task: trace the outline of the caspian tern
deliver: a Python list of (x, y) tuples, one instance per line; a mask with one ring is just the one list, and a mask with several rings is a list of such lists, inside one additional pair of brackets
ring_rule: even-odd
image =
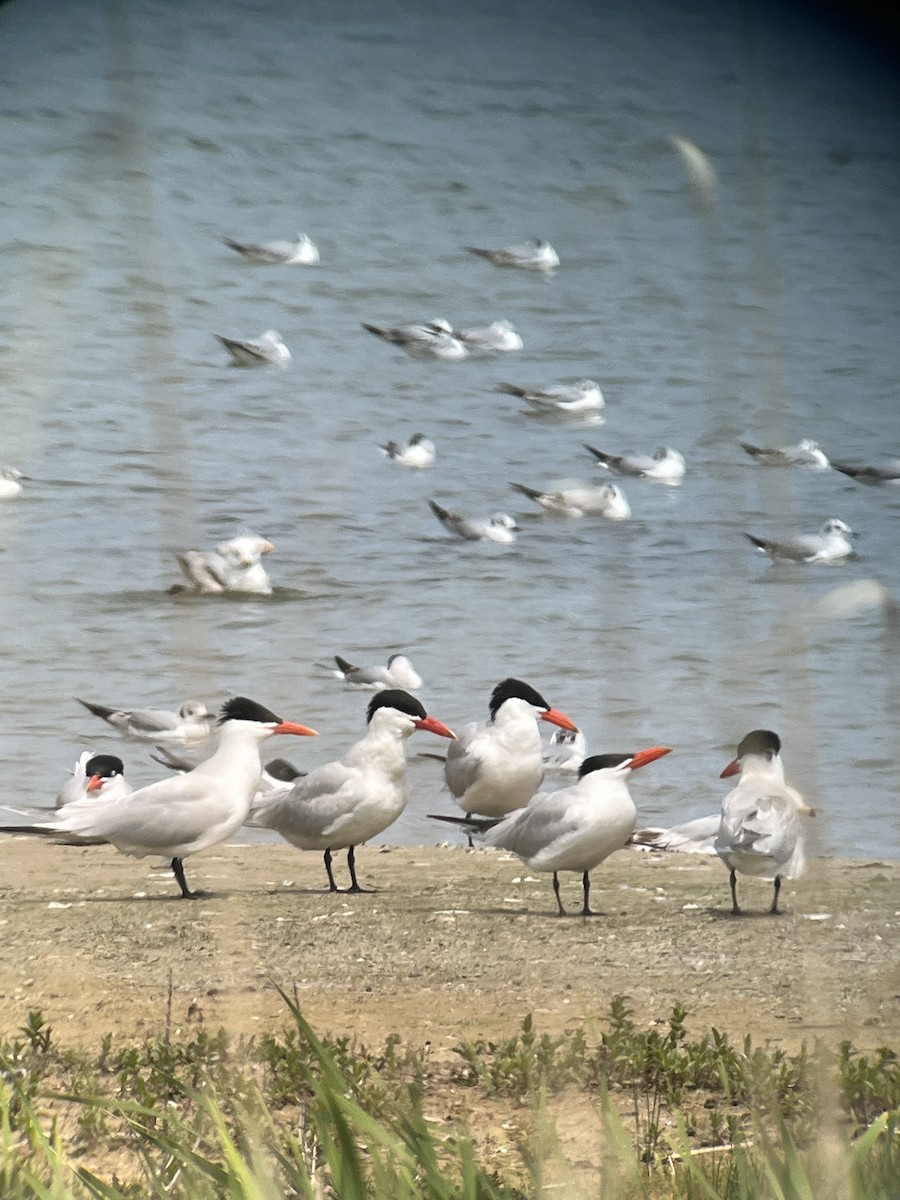
[(543, 760), (546, 771), (561, 774), (577, 774), (586, 755), (587, 744), (585, 736), (580, 730), (573, 731), (555, 728), (543, 753)]
[(124, 777), (124, 764), (118, 756), (105, 754), (95, 755), (90, 751), (86, 751), (81, 754), (74, 767), (71, 778), (64, 784), (55, 801), (55, 807), (59, 809), (84, 798), (89, 792), (98, 790), (95, 780), (104, 780), (104, 798), (108, 799), (131, 793), (132, 789)]
[(650, 827), (635, 831), (631, 839), (631, 844), (641, 850), (658, 850), (708, 854), (715, 853), (715, 841), (719, 832), (720, 813), (694, 819), (669, 828)]
[(605, 484), (599, 487), (578, 486), (555, 491), (543, 491), (512, 482), (510, 486), (536, 502), (548, 512), (558, 515), (577, 518), (587, 515), (598, 515), (609, 520), (620, 521), (630, 519), (631, 508), (623, 492), (614, 484)]
[(368, 703), (366, 735), (339, 760), (315, 768), (288, 792), (274, 797), (254, 810), (246, 824), (274, 830), (299, 849), (323, 851), (330, 892), (338, 891), (332, 868), (332, 852), (346, 848), (351, 883), (348, 892), (361, 892), (355, 869), (355, 847), (384, 831), (398, 818), (407, 804), (405, 741), (417, 728), (451, 739), (455, 736), (447, 726), (427, 713), (420, 701), (401, 689), (381, 691)]
[(880, 466), (868, 465), (856, 465), (831, 461), (831, 466), (836, 470), (860, 483), (875, 486), (882, 484), (900, 485), (900, 458)]
[(435, 357), (442, 360), (450, 361), (466, 358), (469, 352), (467, 348), (453, 333), (452, 327), (446, 320), (439, 318), (427, 323), (392, 327), (382, 327), (367, 323), (361, 323), (364, 329), (385, 341), (402, 349), (413, 357)]
[(543, 747), (537, 721), (542, 720), (576, 734), (579, 729), (566, 714), (550, 706), (533, 687), (516, 678), (507, 678), (495, 687), (490, 698), (488, 722), (467, 724), (448, 749), (445, 767), (445, 781), (455, 801), (467, 816), (473, 814), (497, 819), (525, 805), (538, 789), (543, 778)]
[[(226, 592), (243, 592), (266, 595), (272, 594), (272, 584), (261, 562), (262, 556), (276, 550), (275, 545), (266, 538), (251, 534), (243, 534), (219, 544), (213, 552), (191, 550), (177, 555), (180, 566), (193, 591), (209, 594), (220, 594)], [(172, 590), (184, 590), (181, 586)]]
[(434, 515), (446, 529), (460, 539), (472, 541), (485, 540), (509, 545), (515, 541), (518, 527), (512, 517), (502, 512), (497, 512), (487, 518), (467, 518), (446, 509), (430, 499), (429, 504)]
[(852, 539), (855, 534), (846, 523), (833, 517), (823, 524), (818, 534), (799, 535), (781, 539), (765, 539), (746, 532), (745, 536), (760, 552), (769, 556), (772, 561), (783, 561), (813, 563), (824, 563), (840, 561), (853, 553)]
[(146, 740), (164, 740), (183, 741), (200, 740), (210, 735), (212, 724), (212, 717), (204, 702), (197, 700), (188, 700), (176, 711), (149, 709), (123, 710), (86, 701), (76, 698), (77, 702), (118, 731), (121, 735)]
[(585, 447), (601, 465), (614, 471), (621, 475), (640, 477), (670, 485), (680, 484), (685, 474), (685, 461), (680, 452), (669, 447), (660, 447), (649, 456), (641, 455), (611, 455), (585, 443)]
[(422, 433), (414, 433), (407, 443), (399, 443), (395, 441), (391, 441), (379, 447), (386, 455), (389, 460), (403, 466), (421, 469), (431, 467), (435, 460), (436, 452), (434, 443)]
[(582, 379), (573, 384), (564, 384), (552, 385), (544, 389), (525, 388), (507, 383), (497, 385), (498, 392), (515, 396), (525, 400), (538, 410), (574, 413), (597, 411), (605, 406), (605, 401), (599, 385), (595, 381), (588, 379)]
[(239, 340), (215, 335), (232, 357), (232, 366), (248, 367), (270, 365), (285, 367), (291, 362), (291, 353), (276, 330), (268, 330), (253, 340)]
[(221, 710), (219, 744), (216, 753), (189, 772), (173, 776), (108, 801), (104, 794), (106, 781), (100, 782), (81, 799), (66, 805), (55, 819), (25, 828), (3, 827), (1, 832), (34, 834), (107, 842), (123, 853), (137, 857), (157, 854), (169, 859), (183, 898), (192, 900), (199, 894), (190, 891), (185, 878), (183, 858), (228, 840), (246, 820), (261, 777), (260, 744), (269, 737), (281, 733), (315, 737), (315, 731), (305, 726), (282, 720), (258, 703), (240, 696), (227, 701)]
[(796, 790), (785, 783), (779, 737), (770, 730), (754, 730), (740, 742), (735, 759), (721, 772), (721, 779), (740, 774), (738, 785), (723, 798), (719, 828), (714, 845), (715, 851), (729, 869), (733, 916), (742, 914), (737, 899), (737, 872), (774, 880), (774, 894), (769, 913), (778, 914), (778, 901), (782, 878), (797, 878), (805, 869), (804, 843), (800, 820), (801, 815), (815, 815)]
[(496, 320), (487, 327), (453, 331), (453, 335), (472, 351), (485, 353), (518, 351), (524, 348), (523, 339), (509, 320)]
[(567, 915), (560, 894), (559, 871), (574, 871), (582, 874), (583, 900), (581, 916), (598, 915), (590, 907), (590, 872), (611, 854), (625, 845), (634, 828), (637, 813), (626, 783), (631, 772), (669, 753), (670, 747), (657, 746), (629, 754), (603, 754), (586, 758), (580, 767), (578, 782), (568, 788), (535, 794), (527, 804), (498, 821), (463, 820), (465, 828), (483, 835), (486, 844), (511, 851), (523, 860), (530, 869), (552, 873), (559, 917)]
[(487, 259), (496, 266), (538, 270), (548, 272), (555, 270), (561, 263), (556, 251), (547, 241), (537, 238), (530, 238), (526, 242), (501, 248), (482, 248), (470, 246), (463, 247), (470, 253)]
[(5, 465), (0, 471), (0, 499), (10, 499), (18, 496), (24, 491), (22, 481), (29, 478), (16, 469)]
[(314, 265), (320, 261), (319, 250), (307, 235), (300, 233), (294, 241), (286, 240), (278, 240), (265, 243), (241, 243), (228, 238), (223, 238), (224, 244), (252, 261), (265, 264), (304, 265)]
[(350, 685), (361, 689), (378, 690), (389, 688), (398, 688), (409, 691), (418, 691), (422, 686), (423, 680), (415, 670), (409, 657), (403, 654), (394, 654), (389, 657), (386, 665), (377, 665), (366, 667), (355, 666), (341, 656), (335, 655), (334, 659), (338, 669), (333, 673)]
[(739, 442), (743, 450), (763, 466), (797, 466), (809, 469), (827, 469), (831, 464), (817, 442), (809, 439), (801, 439), (796, 445), (778, 448), (770, 447), (760, 447), (743, 441)]

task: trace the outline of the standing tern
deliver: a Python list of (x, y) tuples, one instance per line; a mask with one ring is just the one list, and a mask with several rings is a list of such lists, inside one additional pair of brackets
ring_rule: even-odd
[(485, 353), (518, 351), (524, 348), (523, 339), (509, 320), (496, 320), (487, 327), (453, 331), (453, 335), (472, 351)]
[(346, 848), (351, 883), (348, 892), (361, 893), (355, 870), (355, 847), (380, 834), (400, 816), (407, 802), (405, 741), (417, 728), (451, 739), (455, 736), (447, 726), (427, 713), (420, 701), (401, 689), (380, 691), (368, 704), (366, 735), (340, 759), (318, 767), (294, 785), (289, 792), (274, 797), (254, 810), (247, 822), (249, 826), (272, 829), (299, 849), (323, 851), (330, 892), (338, 891), (332, 868), (332, 853)]
[(586, 515), (598, 515), (609, 520), (620, 521), (630, 519), (631, 508), (623, 492), (614, 484), (605, 484), (599, 487), (573, 487), (555, 491), (543, 491), (512, 482), (511, 487), (533, 500), (547, 511), (557, 515), (579, 518)]
[(386, 665), (378, 665), (366, 667), (357, 667), (339, 655), (333, 656), (338, 669), (333, 673), (350, 685), (360, 689), (381, 690), (387, 688), (398, 688), (410, 691), (417, 691), (423, 686), (423, 680), (415, 670), (409, 656), (402, 654), (394, 654), (389, 657)]
[(831, 461), (831, 466), (836, 470), (860, 483), (872, 486), (884, 484), (900, 485), (900, 458), (879, 466), (869, 465), (856, 465)]
[(422, 469), (431, 467), (434, 463), (436, 455), (436, 451), (434, 443), (422, 433), (414, 433), (407, 443), (399, 443), (395, 441), (391, 441), (379, 447), (386, 455), (389, 460), (403, 466)]
[(721, 772), (721, 779), (740, 775), (739, 783), (723, 798), (719, 828), (714, 845), (715, 851), (729, 870), (733, 916), (742, 914), (737, 898), (737, 872), (774, 880), (774, 893), (769, 912), (777, 915), (782, 878), (796, 878), (805, 870), (805, 856), (800, 817), (816, 815), (796, 790), (785, 783), (783, 763), (780, 757), (781, 741), (771, 730), (753, 730), (739, 743), (735, 759)]
[(252, 261), (265, 264), (304, 265), (314, 265), (320, 261), (319, 250), (307, 235), (300, 233), (295, 240), (278, 240), (265, 243), (241, 243), (228, 238), (223, 238), (224, 244)]
[(560, 894), (559, 871), (574, 871), (582, 874), (583, 897), (582, 916), (598, 915), (590, 907), (590, 872), (611, 854), (625, 845), (634, 828), (637, 813), (626, 782), (631, 773), (671, 752), (669, 747), (656, 746), (628, 754), (603, 754), (586, 758), (580, 767), (578, 782), (568, 788), (535, 794), (525, 806), (498, 820), (462, 820), (471, 831), (483, 834), (485, 843), (515, 853), (532, 870), (552, 872), (559, 917), (567, 915)]
[(413, 357), (434, 357), (446, 361), (459, 360), (467, 357), (469, 353), (468, 348), (454, 335), (451, 325), (445, 319), (439, 318), (427, 323), (392, 327), (383, 327), (363, 322), (362, 327), (372, 334), (393, 345), (397, 346)]
[(760, 447), (743, 441), (739, 442), (743, 450), (763, 466), (797, 466), (809, 469), (828, 469), (831, 463), (817, 442), (803, 438), (796, 445), (778, 448), (770, 447)]
[(573, 384), (562, 384), (552, 385), (544, 389), (526, 388), (507, 383), (497, 385), (496, 391), (524, 399), (536, 409), (544, 411), (557, 411), (565, 413), (578, 413), (596, 411), (604, 407), (605, 402), (601, 389), (595, 381), (588, 379), (582, 379)]
[(13, 467), (5, 466), (0, 469), (0, 499), (9, 499), (14, 498), (22, 494), (23, 490), (22, 480), (29, 479), (21, 472)]
[(254, 340), (241, 340), (215, 335), (232, 357), (232, 366), (248, 367), (270, 365), (285, 367), (291, 362), (291, 353), (276, 330), (268, 330)]
[(169, 859), (183, 898), (192, 900), (199, 895), (188, 888), (182, 859), (229, 839), (246, 820), (261, 777), (260, 744), (270, 736), (281, 734), (315, 736), (315, 731), (305, 726), (282, 720), (257, 702), (237, 696), (226, 702), (221, 711), (219, 744), (216, 753), (189, 772), (173, 776), (108, 801), (101, 787), (66, 805), (55, 819), (22, 829), (3, 827), (0, 832), (39, 834), (53, 838), (61, 834), (79, 839), (108, 842), (122, 853), (138, 857), (157, 854)]
[(542, 742), (537, 722), (542, 720), (575, 734), (579, 729), (566, 714), (550, 706), (540, 693), (523, 681), (508, 677), (494, 688), (490, 698), (488, 721), (467, 724), (448, 749), (445, 767), (446, 784), (456, 803), (467, 816), (473, 814), (497, 819), (526, 804), (540, 786), (544, 775)]
[(75, 698), (79, 704), (117, 730), (122, 735), (151, 741), (160, 740), (187, 741), (204, 739), (211, 731), (212, 717), (204, 702), (197, 700), (188, 700), (176, 711), (149, 709), (123, 710)]
[(669, 485), (677, 485), (682, 482), (685, 472), (685, 461), (680, 452), (669, 447), (660, 447), (649, 456), (643, 455), (611, 455), (585, 443), (585, 447), (601, 465), (612, 470), (621, 475), (640, 477)]
[(746, 532), (745, 537), (762, 553), (768, 555), (773, 562), (780, 561), (815, 563), (824, 563), (840, 561), (853, 553), (852, 539), (855, 534), (846, 523), (833, 517), (823, 524), (818, 534), (799, 535), (778, 540), (761, 538)]
[(466, 246), (466, 251), (474, 255), (485, 258), (496, 266), (538, 270), (544, 272), (551, 272), (560, 266), (560, 260), (556, 250), (546, 241), (539, 238), (529, 238), (526, 242), (501, 248), (485, 248)]
[[(190, 550), (176, 556), (192, 591), (210, 594), (221, 594), (227, 592), (244, 592), (266, 595), (272, 594), (271, 580), (261, 562), (261, 557), (277, 549), (267, 538), (252, 534), (244, 534), (218, 544), (214, 552)], [(169, 590), (180, 591), (186, 589), (181, 585)]]
[(444, 508), (430, 499), (429, 504), (434, 515), (447, 530), (460, 539), (472, 541), (484, 540), (505, 544), (515, 543), (518, 527), (512, 517), (502, 512), (497, 512), (486, 518), (467, 518)]

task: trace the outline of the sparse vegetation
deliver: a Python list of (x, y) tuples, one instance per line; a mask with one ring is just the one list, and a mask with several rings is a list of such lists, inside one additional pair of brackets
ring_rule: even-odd
[[(392, 1200), (525, 1200), (551, 1194), (564, 1178), (572, 1195), (597, 1195), (618, 1200), (752, 1200), (895, 1200), (900, 1192), (900, 1062), (886, 1047), (864, 1057), (845, 1042), (833, 1053), (818, 1045), (795, 1056), (732, 1043), (716, 1029), (691, 1041), (683, 1008), (675, 1004), (666, 1022), (646, 1030), (637, 1027), (623, 997), (616, 997), (597, 1039), (578, 1028), (557, 1038), (538, 1033), (530, 1014), (510, 1040), (459, 1045), (456, 1064), (435, 1065), (426, 1051), (391, 1037), (380, 1051), (316, 1037), (293, 998), (284, 997), (291, 1020), (282, 1034), (235, 1041), (200, 1027), (188, 1041), (164, 1037), (118, 1048), (106, 1036), (95, 1055), (60, 1049), (39, 1011), (30, 1013), (19, 1037), (0, 1043), (0, 1195), (5, 1200), (163, 1200), (259, 1200), (388, 1197)], [(428, 1117), (432, 1097), (441, 1087), (459, 1090), (504, 1114), (516, 1111), (508, 1154), (492, 1153), (486, 1130), (460, 1119)], [(569, 1164), (554, 1125), (552, 1097), (582, 1095), (597, 1112), (597, 1139), (589, 1163)]]

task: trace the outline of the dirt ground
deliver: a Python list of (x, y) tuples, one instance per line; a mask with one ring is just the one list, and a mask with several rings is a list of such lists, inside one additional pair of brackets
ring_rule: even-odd
[[(362, 895), (327, 894), (321, 858), (278, 845), (223, 847), (187, 861), (188, 880), (207, 897), (182, 901), (168, 868), (120, 856), (109, 847), (73, 848), (11, 838), (0, 840), (0, 1034), (14, 1034), (31, 1009), (41, 1009), (61, 1044), (95, 1046), (106, 1031), (124, 1037), (160, 1034), (169, 1016), (174, 1032), (196, 1020), (243, 1035), (284, 1024), (286, 1010), (272, 983), (297, 993), (305, 1014), (321, 1033), (350, 1035), (365, 1046), (378, 1047), (391, 1032), (441, 1052), (462, 1040), (511, 1034), (530, 1011), (540, 1031), (557, 1032), (584, 1022), (600, 1030), (612, 996), (625, 993), (640, 1021), (665, 1020), (676, 1000), (687, 1006), (689, 1031), (699, 1034), (713, 1025), (729, 1034), (791, 1049), (818, 1036), (831, 1046), (848, 1037), (860, 1048), (900, 1044), (900, 973), (896, 946), (900, 911), (900, 863), (824, 860), (814, 862), (807, 877), (783, 887), (786, 916), (767, 917), (771, 885), (752, 880), (742, 884), (742, 901), (753, 915), (732, 919), (726, 871), (716, 859), (620, 851), (595, 872), (592, 902), (604, 916), (557, 918), (549, 876), (533, 877), (516, 858), (489, 849), (363, 847), (356, 856), (361, 882), (378, 890)], [(572, 874), (562, 880), (567, 907), (580, 908), (580, 880)]]

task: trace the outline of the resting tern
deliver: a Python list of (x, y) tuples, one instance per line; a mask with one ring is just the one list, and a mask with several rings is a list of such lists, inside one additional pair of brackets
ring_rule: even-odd
[(622, 475), (639, 477), (649, 479), (669, 485), (676, 485), (681, 483), (685, 473), (685, 461), (680, 452), (669, 447), (660, 447), (649, 456), (641, 455), (612, 455), (586, 444), (585, 447), (601, 465)]
[(761, 538), (746, 532), (745, 536), (760, 552), (769, 556), (772, 561), (784, 561), (812, 563), (823, 563), (840, 561), (853, 553), (852, 539), (854, 534), (848, 525), (839, 519), (831, 518), (823, 524), (818, 534), (800, 535), (777, 540)]
[(379, 447), (385, 453), (389, 460), (403, 466), (422, 469), (431, 467), (435, 461), (436, 451), (434, 443), (422, 433), (414, 433), (407, 443), (399, 443), (393, 440)]
[(226, 592), (245, 592), (268, 595), (272, 593), (272, 586), (267, 573), (261, 562), (261, 557), (275, 550), (275, 545), (266, 538), (251, 534), (244, 534), (218, 544), (214, 552), (188, 551), (176, 556), (192, 590), (209, 594), (220, 594)]
[(879, 466), (867, 465), (855, 465), (844, 463), (839, 463), (832, 461), (831, 466), (836, 470), (861, 483), (873, 486), (884, 484), (900, 485), (900, 459), (894, 459), (893, 462)]
[(669, 753), (670, 747), (657, 746), (629, 754), (603, 754), (586, 758), (580, 767), (578, 782), (568, 788), (535, 794), (525, 806), (498, 820), (462, 820), (467, 828), (483, 835), (486, 844), (511, 851), (523, 860), (530, 869), (552, 873), (559, 917), (567, 915), (560, 894), (559, 871), (575, 871), (582, 874), (583, 900), (581, 916), (597, 915), (590, 907), (590, 872), (611, 854), (625, 845), (634, 828), (637, 812), (626, 783), (633, 771)]
[(539, 788), (544, 775), (542, 742), (537, 722), (542, 720), (575, 734), (579, 729), (566, 714), (550, 706), (540, 693), (523, 681), (508, 677), (494, 688), (490, 698), (488, 722), (468, 723), (449, 747), (445, 764), (445, 781), (456, 803), (466, 813), (498, 819), (526, 804)]
[(319, 250), (307, 235), (300, 233), (294, 241), (286, 240), (278, 240), (265, 243), (241, 243), (228, 238), (223, 238), (224, 244), (252, 261), (265, 264), (304, 265), (314, 265), (320, 261)]
[(212, 726), (212, 717), (204, 702), (197, 700), (188, 700), (176, 711), (149, 709), (123, 710), (86, 701), (76, 698), (78, 703), (113, 727), (122, 735), (150, 741), (163, 740), (183, 741), (200, 740), (208, 736)]
[(526, 242), (501, 248), (482, 248), (470, 246), (464, 247), (469, 253), (485, 258), (497, 266), (539, 270), (546, 272), (554, 271), (561, 263), (556, 251), (547, 241), (537, 238), (530, 238)]
[(90, 792), (99, 790), (98, 781), (104, 781), (104, 798), (109, 799), (132, 793), (132, 789), (124, 777), (124, 764), (118, 756), (103, 754), (95, 755), (90, 751), (86, 751), (81, 754), (74, 767), (71, 778), (65, 783), (56, 798), (55, 807), (59, 809), (84, 798)]
[(467, 518), (443, 508), (433, 500), (428, 501), (434, 515), (446, 529), (460, 539), (472, 541), (484, 540), (505, 544), (515, 543), (518, 527), (512, 517), (502, 512), (497, 512), (487, 518)]
[(361, 892), (355, 869), (355, 847), (380, 834), (398, 818), (407, 804), (405, 741), (417, 728), (451, 739), (455, 736), (447, 726), (427, 713), (421, 702), (402, 689), (381, 690), (368, 704), (366, 735), (339, 760), (315, 768), (288, 792), (274, 797), (254, 810), (246, 824), (274, 830), (299, 849), (323, 851), (330, 892), (338, 891), (332, 868), (332, 852), (346, 848), (351, 883), (348, 892)]
[(740, 742), (735, 759), (721, 772), (721, 779), (740, 774), (739, 784), (723, 798), (719, 828), (714, 845), (715, 851), (729, 869), (733, 916), (742, 914), (737, 899), (737, 872), (774, 880), (774, 894), (769, 913), (778, 914), (778, 901), (782, 878), (794, 878), (802, 874), (805, 868), (803, 836), (800, 821), (801, 815), (815, 815), (796, 790), (785, 783), (779, 736), (770, 730), (754, 730)]
[(573, 487), (555, 491), (543, 491), (512, 482), (511, 487), (533, 500), (547, 511), (557, 515), (579, 518), (586, 515), (598, 515), (609, 520), (620, 521), (630, 519), (631, 509), (623, 492), (614, 484), (606, 484), (599, 487)]
[(827, 469), (831, 464), (817, 442), (809, 439), (801, 439), (796, 445), (778, 448), (763, 448), (743, 441), (739, 442), (744, 451), (763, 466), (798, 466), (810, 469)]
[(0, 471), (0, 499), (10, 499), (18, 496), (24, 491), (22, 481), (29, 478), (13, 467), (5, 466)]
[(423, 680), (415, 670), (409, 657), (403, 654), (393, 654), (388, 659), (386, 665), (377, 665), (366, 667), (355, 666), (341, 656), (335, 655), (334, 659), (338, 669), (333, 673), (352, 686), (362, 689), (379, 690), (387, 688), (399, 688), (409, 691), (418, 691), (422, 686)]
[(254, 340), (239, 340), (215, 335), (232, 357), (232, 366), (244, 367), (270, 365), (285, 367), (291, 362), (291, 353), (276, 330), (268, 330)]
[(281, 719), (258, 703), (240, 696), (225, 702), (219, 718), (220, 734), (217, 752), (189, 772), (173, 776), (110, 800), (105, 795), (105, 780), (80, 799), (67, 804), (55, 819), (25, 828), (3, 827), (0, 832), (39, 834), (53, 838), (63, 835), (87, 842), (108, 842), (121, 852), (137, 857), (159, 855), (168, 858), (184, 899), (194, 899), (199, 894), (190, 891), (185, 878), (183, 858), (228, 840), (246, 820), (260, 780), (261, 767), (259, 747), (268, 737), (279, 734), (316, 736), (314, 729)]
[(454, 334), (449, 322), (439, 318), (427, 323), (393, 327), (383, 327), (362, 322), (362, 327), (374, 335), (391, 344), (399, 347), (414, 357), (435, 357), (442, 360), (450, 361), (466, 358), (469, 352), (466, 346)]
[(715, 841), (720, 827), (720, 814), (714, 814), (694, 819), (669, 828), (658, 828), (650, 827), (635, 831), (631, 839), (631, 844), (641, 850), (659, 850), (709, 854), (715, 853)]
[(478, 351), (486, 353), (519, 351), (524, 348), (523, 339), (509, 320), (496, 320), (487, 327), (453, 331), (453, 335), (472, 351)]
[(596, 411), (605, 407), (605, 401), (599, 385), (595, 381), (588, 379), (582, 379), (573, 384), (564, 384), (552, 385), (544, 389), (525, 388), (507, 383), (502, 383), (497, 386), (497, 391), (524, 399), (536, 409), (544, 411), (557, 411), (565, 413), (576, 413)]

